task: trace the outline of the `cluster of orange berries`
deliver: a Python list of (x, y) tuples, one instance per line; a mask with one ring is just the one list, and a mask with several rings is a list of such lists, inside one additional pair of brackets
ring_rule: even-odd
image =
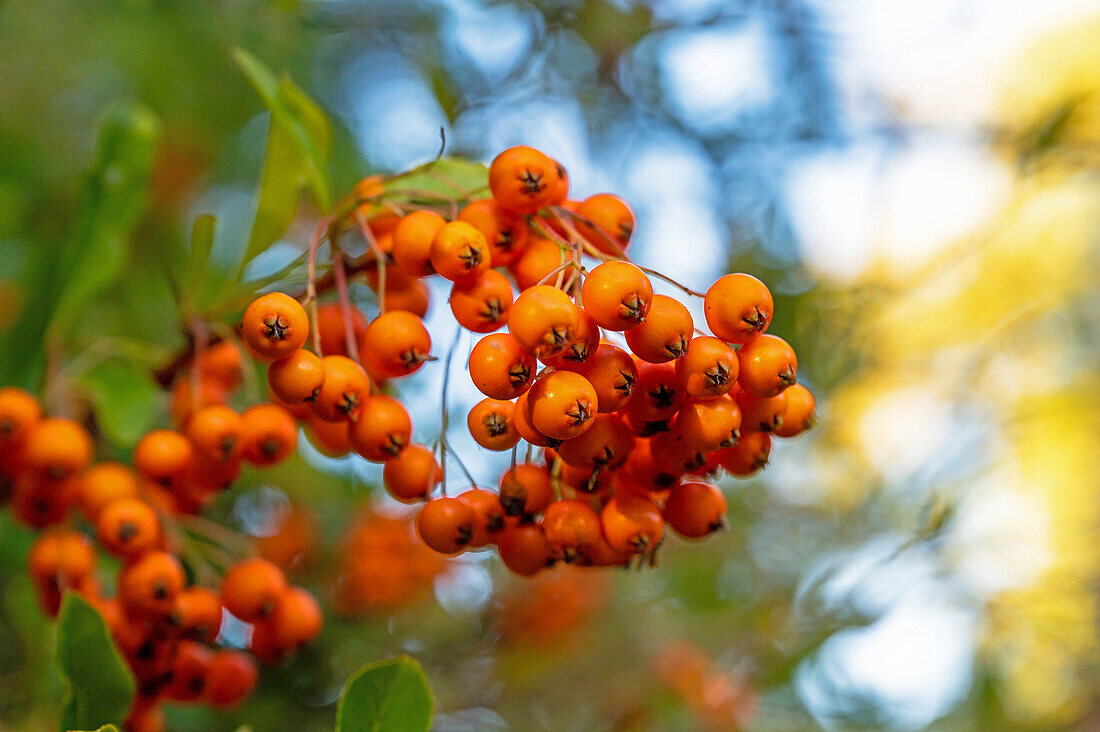
[(450, 221), (434, 210), (416, 210), (372, 224), (389, 278), (403, 288), (435, 274), (451, 282), (450, 308), (460, 326), (485, 336), (473, 347), (468, 363), (471, 380), (487, 396), (468, 413), (467, 427), (480, 446), (497, 451), (513, 450), (521, 439), (544, 450), (544, 461), (513, 462), (495, 493), (475, 486), (455, 497), (431, 497), (445, 472), (434, 450), (411, 442), (412, 422), (400, 400), (376, 392), (379, 384), (417, 372), (431, 357), (431, 338), (419, 310), (385, 309), (369, 322), (347, 301), (317, 316), (321, 355), (305, 349), (310, 321), (300, 302), (278, 292), (261, 296), (246, 311), (241, 335), (252, 353), (269, 362), (268, 381), (275, 398), (308, 423), (331, 455), (353, 452), (384, 465), (383, 482), (390, 495), (403, 502), (427, 501), (417, 516), (417, 531), (426, 545), (445, 555), (493, 544), (510, 570), (528, 576), (559, 560), (587, 565), (628, 565), (634, 558), (651, 559), (667, 524), (685, 537), (701, 537), (724, 525), (726, 499), (714, 484), (697, 479), (721, 467), (743, 477), (766, 465), (773, 435), (793, 437), (812, 423), (813, 395), (796, 381), (797, 358), (786, 341), (767, 333), (774, 302), (765, 284), (746, 274), (724, 275), (704, 295), (705, 318), (713, 336), (697, 331), (689, 309), (675, 298), (655, 293), (648, 272), (625, 259), (635, 222), (628, 204), (612, 194), (598, 194), (580, 202), (568, 200), (568, 176), (558, 163), (535, 149), (516, 146), (496, 157), (489, 169), (490, 198), (472, 201)]
[[(32, 528), (43, 529), (29, 551), (28, 568), (44, 612), (56, 616), (64, 592), (78, 592), (98, 610), (138, 682), (138, 694), (126, 726), (133, 730), (163, 729), (162, 701), (185, 703), (204, 701), (219, 707), (236, 705), (256, 684), (257, 670), (250, 654), (217, 645), (225, 610), (252, 625), (250, 648), (258, 659), (273, 663), (317, 635), (323, 622), (319, 605), (308, 591), (288, 585), (281, 569), (263, 559), (247, 559), (228, 568), (218, 591), (189, 583), (182, 557), (187, 553), (178, 523), (181, 514), (197, 512), (214, 493), (225, 488), (240, 471), (242, 461), (263, 466), (280, 461), (296, 448), (296, 424), (286, 411), (274, 404), (257, 405), (240, 415), (220, 402), (202, 407), (202, 400), (179, 399), (180, 391), (193, 395), (189, 374), (173, 403), (183, 431), (157, 430), (141, 438), (133, 453), (133, 467), (117, 462), (94, 462), (94, 443), (86, 427), (69, 418), (44, 416), (39, 402), (29, 393), (12, 387), (0, 388), (0, 476), (11, 488), (10, 504), (14, 517)], [(209, 395), (228, 394), (240, 380), (240, 355), (230, 343), (212, 351), (197, 383)], [(114, 597), (102, 594), (95, 545), (120, 561)]]

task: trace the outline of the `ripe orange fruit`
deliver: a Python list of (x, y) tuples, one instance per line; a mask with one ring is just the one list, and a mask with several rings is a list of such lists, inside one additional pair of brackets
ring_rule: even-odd
[(797, 375), (797, 359), (793, 350), (787, 342), (777, 336), (766, 334), (754, 339), (740, 348), (737, 353), (739, 364), (738, 382), (741, 388), (760, 398), (766, 398), (775, 396), (794, 383)]
[(587, 363), (591, 355), (595, 353), (600, 343), (601, 333), (599, 326), (584, 310), (580, 309), (577, 325), (570, 339), (556, 355), (543, 357), (545, 365), (560, 369), (579, 372), (583, 364)]
[(735, 444), (739, 437), (742, 418), (740, 409), (734, 399), (727, 394), (717, 398), (704, 400), (690, 399), (681, 406), (676, 418), (676, 430), (697, 450), (705, 453)]
[(531, 576), (554, 563), (554, 558), (541, 526), (537, 524), (522, 524), (505, 528), (498, 541), (498, 551), (503, 562), (508, 569), (522, 576)]
[(442, 479), (442, 469), (431, 450), (419, 444), (409, 444), (399, 451), (397, 455), (386, 461), (383, 470), (383, 485), (393, 498), (406, 503), (411, 503), (428, 497)]
[(223, 649), (214, 652), (208, 667), (205, 685), (206, 700), (215, 707), (231, 707), (239, 703), (252, 691), (258, 679), (258, 671), (254, 661), (245, 653), (229, 649)]
[[(629, 244), (635, 223), (634, 215), (629, 206), (619, 197), (609, 193), (601, 193), (589, 197), (578, 205), (577, 212), (583, 218), (574, 220), (577, 230), (594, 246), (600, 251), (613, 256), (621, 256)], [(596, 226), (591, 226), (583, 219), (586, 219)]]
[(107, 551), (121, 558), (133, 558), (153, 549), (160, 540), (160, 528), (159, 521), (154, 511), (145, 501), (135, 498), (118, 498), (105, 506), (99, 514), (96, 521), (96, 538)]
[[(235, 343), (223, 340), (210, 345), (204, 350), (200, 360), (196, 357), (198, 368), (201, 378), (216, 381), (222, 385), (228, 390), (233, 390), (240, 386), (243, 376), (243, 360), (241, 351)], [(194, 361), (191, 368), (196, 368)]]
[(118, 463), (106, 462), (93, 465), (76, 478), (77, 483), (75, 499), (85, 517), (91, 522), (95, 521), (103, 507), (115, 499), (137, 497), (139, 490), (137, 478), (132, 468)]
[(678, 533), (685, 537), (692, 538), (702, 537), (721, 529), (726, 525), (727, 502), (722, 492), (713, 484), (698, 482), (691, 482), (673, 486), (663, 511), (664, 520)]
[(253, 622), (269, 617), (275, 609), (280, 598), (287, 589), (287, 583), (283, 571), (271, 562), (258, 558), (242, 560), (231, 567), (224, 575), (220, 590), (222, 603), (232, 614), (247, 622)]
[[(318, 308), (316, 327), (319, 335), (321, 356), (334, 355), (353, 356), (348, 353), (344, 309), (339, 303), (330, 303), (322, 305)], [(359, 308), (354, 306), (350, 308), (352, 328), (354, 334), (359, 334), (367, 327), (367, 318)]]
[(309, 334), (309, 323), (307, 314), (301, 304), (286, 294), (275, 292), (264, 295), (253, 301), (246, 310), (242, 321), (241, 336), (248, 349), (260, 360), (272, 361), (289, 356), (303, 346)]
[(428, 501), (419, 512), (416, 519), (417, 532), (424, 544), (435, 551), (445, 554), (456, 554), (464, 550), (473, 540), (477, 516), (472, 508), (466, 503), (455, 498), (443, 497)]
[(780, 437), (793, 437), (812, 427), (814, 419), (814, 412), (816, 405), (815, 398), (808, 388), (801, 384), (795, 384), (784, 390), (787, 405), (782, 424), (773, 434)]
[(704, 312), (708, 326), (715, 336), (730, 343), (744, 344), (766, 331), (771, 321), (774, 306), (771, 294), (767, 287), (755, 277), (741, 273), (724, 275), (711, 285), (706, 294), (704, 302)]
[(474, 406), (468, 414), (467, 424), (472, 437), (481, 447), (494, 451), (503, 451), (511, 449), (521, 439), (512, 421), (515, 405), (509, 401), (486, 398)]
[(359, 455), (370, 461), (382, 463), (397, 455), (410, 440), (412, 429), (411, 420), (404, 406), (400, 401), (384, 395), (374, 395), (369, 398), (361, 411), (360, 419), (351, 425), (350, 433), (352, 446)]
[(643, 436), (667, 428), (667, 423), (679, 410), (684, 400), (683, 390), (676, 375), (674, 363), (655, 364), (639, 362), (633, 396), (623, 409), (623, 415), (636, 434)]
[(306, 419), (307, 429), (311, 444), (327, 457), (337, 458), (345, 456), (351, 452), (352, 448), (350, 438), (350, 422), (346, 421), (329, 422), (320, 418), (311, 412)]
[(436, 234), (447, 222), (442, 216), (430, 211), (422, 210), (408, 214), (402, 218), (393, 233), (393, 256), (398, 265), (410, 274), (418, 277), (433, 274), (430, 256), (432, 242)]
[(184, 571), (177, 558), (163, 551), (151, 551), (142, 555), (123, 569), (118, 577), (118, 598), (127, 612), (135, 616), (152, 618), (167, 617), (172, 613), (177, 595), (184, 589), (186, 582)]
[(633, 554), (646, 554), (657, 548), (662, 538), (664, 521), (656, 505), (650, 501), (636, 496), (627, 495), (611, 499), (604, 507), (600, 517), (604, 536), (611, 547), (618, 551)]
[(546, 509), (554, 498), (553, 486), (550, 474), (545, 467), (528, 463), (520, 463), (503, 474), (499, 486), (499, 501), (506, 515), (513, 516), (537, 515)]
[(505, 514), (497, 495), (489, 491), (474, 487), (458, 495), (457, 499), (467, 504), (474, 512), (476, 516), (473, 537), (467, 546), (471, 549), (485, 546), (495, 541), (505, 526)]
[(658, 294), (653, 296), (652, 306), (645, 321), (626, 332), (626, 340), (632, 352), (641, 359), (650, 363), (663, 363), (683, 356), (687, 352), (688, 342), (694, 337), (694, 323), (689, 311), (682, 303), (670, 297)]
[(520, 218), (507, 214), (490, 197), (471, 202), (458, 214), (458, 219), (474, 226), (483, 234), (490, 248), (490, 266), (496, 268), (510, 265), (523, 251), (528, 239), (528, 230), (524, 221)]
[(53, 480), (60, 480), (76, 474), (85, 469), (91, 462), (93, 455), (93, 445), (91, 437), (85, 428), (72, 420), (64, 418), (47, 418), (35, 423), (29, 429), (23, 448), (23, 459), (28, 469)]
[(512, 305), (514, 299), (511, 285), (505, 276), (494, 270), (486, 270), (475, 279), (465, 283), (455, 283), (452, 288), (449, 301), (452, 312), (457, 322), (466, 329), (476, 333), (487, 333), (497, 330), (506, 325), (508, 312)]
[(171, 662), (169, 682), (164, 691), (167, 698), (180, 702), (191, 702), (200, 699), (205, 689), (206, 677), (213, 652), (203, 644), (192, 641), (183, 641), (178, 646)]
[(429, 253), (431, 265), (440, 276), (457, 283), (469, 283), (475, 280), (490, 267), (490, 251), (484, 235), (475, 227), (464, 221), (453, 221), (446, 224), (438, 230), (432, 241)]
[(742, 389), (736, 389), (733, 395), (742, 413), (742, 427), (745, 432), (773, 432), (781, 427), (784, 421), (787, 409), (787, 397), (785, 391), (775, 396), (767, 398), (760, 398)]
[(715, 461), (733, 475), (743, 477), (751, 475), (767, 466), (771, 447), (771, 436), (764, 432), (752, 432), (743, 435), (736, 445), (719, 451), (715, 455)]
[(611, 261), (599, 265), (590, 271), (583, 282), (582, 295), (585, 310), (601, 327), (617, 331), (627, 331), (643, 322), (649, 314), (654, 295), (651, 282), (643, 271), (629, 262)]
[(608, 343), (600, 343), (589, 359), (581, 364), (562, 367), (575, 371), (583, 376), (591, 383), (597, 394), (599, 413), (616, 412), (627, 404), (633, 396), (638, 377), (638, 367), (635, 361), (625, 350)]
[(543, 532), (547, 542), (552, 546), (557, 556), (568, 562), (572, 562), (580, 551), (596, 543), (600, 537), (601, 529), (600, 518), (587, 503), (575, 500), (561, 500), (553, 502), (547, 509), (542, 521)]
[(565, 255), (561, 247), (556, 242), (537, 234), (531, 236), (524, 250), (509, 266), (518, 286), (521, 291), (531, 288), (538, 284), (563, 263)]
[(245, 460), (254, 465), (269, 466), (283, 461), (293, 453), (297, 445), (298, 426), (292, 415), (284, 408), (276, 404), (262, 403), (250, 407), (241, 414), (241, 429), (242, 455)]
[(598, 409), (598, 397), (590, 382), (579, 374), (567, 371), (553, 371), (537, 379), (525, 396), (531, 425), (539, 432), (554, 439), (565, 440), (582, 434), (591, 426)]
[(133, 455), (134, 466), (139, 473), (148, 480), (164, 486), (177, 481), (185, 475), (194, 458), (194, 449), (190, 441), (181, 433), (169, 430), (156, 430), (145, 435), (136, 445)]
[(536, 364), (534, 357), (525, 351), (511, 334), (499, 333), (486, 336), (479, 340), (472, 350), (469, 359), (469, 372), (474, 385), (488, 397), (501, 400), (514, 399), (528, 389), (534, 376)]
[(494, 159), (489, 168), (489, 186), (496, 203), (504, 210), (516, 215), (530, 214), (550, 204), (562, 196), (561, 180), (564, 176), (564, 170), (552, 158), (533, 148), (518, 146), (505, 150)]
[(563, 441), (557, 451), (562, 460), (570, 466), (592, 469), (613, 469), (622, 465), (634, 447), (635, 436), (616, 414), (599, 414), (594, 419), (589, 429), (579, 436)]
[(694, 398), (707, 399), (718, 397), (729, 392), (735, 384), (739, 373), (739, 364), (737, 355), (731, 347), (722, 340), (709, 336), (694, 337), (689, 343), (686, 354), (676, 361), (676, 373), (686, 394)]
[(195, 413), (186, 424), (185, 433), (197, 454), (209, 460), (228, 463), (240, 458), (244, 447), (242, 440), (243, 420), (239, 414), (227, 406), (213, 405), (202, 409)]
[(359, 343), (361, 357), (368, 363), (372, 371), (389, 378), (404, 376), (415, 372), (430, 358), (431, 344), (430, 334), (419, 317), (404, 311), (394, 311), (381, 314), (369, 324)]
[(312, 405), (313, 412), (320, 418), (327, 421), (353, 421), (358, 420), (362, 406), (370, 395), (370, 381), (366, 373), (360, 365), (348, 357), (333, 355), (321, 359), (325, 374), (324, 381)]
[(220, 631), (222, 620), (222, 605), (219, 596), (208, 588), (195, 586), (184, 589), (177, 595), (170, 618), (171, 623), (182, 631), (188, 637), (208, 643), (212, 643)]
[(293, 649), (314, 639), (322, 628), (323, 618), (321, 609), (315, 597), (305, 589), (292, 587), (284, 591), (277, 601), (273, 612), (268, 622), (273, 630), (274, 638), (279, 646), (286, 649)]
[(22, 444), (32, 428), (42, 417), (42, 411), (37, 399), (24, 390), (13, 387), (1, 387), (0, 392), (0, 453), (4, 453)]
[(564, 292), (548, 285), (538, 285), (523, 291), (516, 299), (509, 313), (509, 330), (524, 350), (540, 358), (551, 357), (558, 354), (573, 339), (582, 312)]

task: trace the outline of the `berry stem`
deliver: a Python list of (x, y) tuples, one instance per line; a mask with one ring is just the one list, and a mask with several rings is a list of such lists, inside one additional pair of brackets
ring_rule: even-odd
[(357, 209), (354, 214), (358, 227), (375, 259), (378, 273), (378, 284), (379, 314), (385, 313), (386, 274), (387, 270), (387, 257), (380, 247), (366, 220)]
[(347, 276), (344, 258), (340, 249), (335, 249), (334, 253), (339, 253), (332, 263), (345, 334), (345, 344), (349, 357), (358, 362), (359, 358), (353, 325), (353, 317), (352, 304), (349, 296), (347, 284)]
[(318, 223), (311, 237), (308, 253), (307, 266), (306, 300), (310, 308), (311, 330), (312, 342), (316, 355), (321, 356), (316, 280), (316, 261), (319, 244), (331, 221), (329, 217), (324, 217)]

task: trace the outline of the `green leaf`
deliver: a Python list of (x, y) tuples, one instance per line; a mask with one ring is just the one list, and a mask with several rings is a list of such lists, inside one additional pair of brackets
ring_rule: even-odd
[(153, 427), (160, 405), (160, 392), (148, 369), (145, 365), (129, 360), (115, 359), (95, 367), (84, 376), (82, 384), (89, 392), (94, 403), (99, 424), (109, 439), (118, 446), (128, 447), (134, 445), (143, 434)]
[(213, 249), (216, 218), (212, 215), (206, 214), (198, 217), (193, 224), (190, 245), (189, 261), (187, 267), (187, 276), (191, 291), (197, 290), (201, 283), (207, 262)]
[(85, 599), (74, 593), (68, 593), (63, 600), (59, 617), (56, 653), (61, 672), (69, 685), (69, 693), (63, 709), (60, 724), (61, 730), (96, 729), (103, 725), (120, 723), (128, 713), (136, 688), (135, 681), (113, 643), (102, 617)]
[(387, 182), (383, 189), (388, 193), (398, 195), (408, 191), (427, 191), (457, 198), (465, 197), (474, 192), (486, 190), (488, 181), (488, 169), (483, 163), (457, 158), (443, 158), (416, 168), (408, 174), (399, 176)]
[(429, 730), (433, 714), (433, 703), (426, 679), (418, 663), (408, 656), (365, 665), (349, 679), (342, 693), (337, 710), (336, 732), (416, 732)]
[(331, 152), (333, 133), (331, 122), (320, 107), (288, 78), (279, 78), (258, 59), (242, 49), (234, 49), (233, 58), (255, 89), (271, 114), (256, 214), (242, 265), (246, 264), (269, 247), (284, 233), (295, 218), (301, 193), (308, 187), (321, 211), (330, 210), (332, 203), (331, 189), (326, 167)]

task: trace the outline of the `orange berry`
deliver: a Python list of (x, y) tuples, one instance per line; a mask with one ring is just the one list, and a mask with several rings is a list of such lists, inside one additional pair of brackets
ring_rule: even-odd
[[(322, 356), (335, 355), (350, 356), (347, 349), (347, 342), (344, 313), (344, 308), (338, 303), (329, 303), (318, 307), (316, 327), (318, 332)], [(360, 334), (367, 327), (367, 318), (359, 308), (352, 306), (350, 309), (353, 334)]]
[(597, 323), (584, 311), (580, 309), (577, 325), (570, 340), (566, 343), (560, 352), (552, 356), (547, 356), (543, 359), (545, 364), (554, 368), (578, 372), (581, 368), (597, 350), (600, 342), (601, 332)]
[(287, 589), (286, 579), (282, 570), (271, 562), (258, 558), (242, 560), (231, 567), (223, 577), (220, 591), (222, 603), (235, 616), (247, 622), (253, 622), (269, 617), (274, 610), (279, 599)]
[(524, 395), (528, 406), (531, 425), (542, 434), (555, 439), (564, 440), (583, 434), (591, 426), (598, 409), (598, 397), (590, 382), (579, 374), (567, 371), (555, 371), (546, 374), (535, 381), (530, 390)]
[(42, 528), (63, 521), (74, 500), (76, 484), (73, 479), (56, 481), (38, 473), (22, 472), (15, 480), (10, 501), (11, 512), (16, 519), (33, 528)]
[(173, 423), (182, 427), (190, 418), (195, 411), (208, 406), (228, 404), (230, 396), (229, 390), (223, 382), (211, 379), (200, 379), (198, 386), (198, 397), (194, 397), (194, 381), (190, 374), (185, 373), (174, 383), (170, 411)]
[(783, 424), (773, 432), (776, 436), (788, 438), (793, 437), (812, 427), (814, 419), (814, 412), (816, 405), (815, 398), (808, 388), (801, 384), (795, 384), (785, 389), (784, 393), (787, 404), (783, 419)]
[(752, 432), (744, 435), (734, 446), (718, 451), (715, 455), (715, 461), (733, 475), (743, 477), (751, 475), (766, 467), (770, 455), (771, 443), (771, 436), (764, 432)]
[(486, 398), (474, 406), (468, 414), (467, 424), (472, 437), (481, 447), (494, 451), (504, 451), (512, 448), (521, 439), (512, 421), (515, 405), (509, 401)]
[(621, 256), (629, 244), (635, 225), (634, 215), (629, 206), (620, 197), (607, 193), (592, 195), (577, 206), (578, 219), (573, 219), (578, 232), (600, 251), (613, 256)]
[(507, 516), (532, 516), (543, 512), (550, 504), (554, 497), (552, 480), (549, 472), (545, 467), (529, 463), (520, 463), (503, 474), (499, 486), (499, 500)]
[(222, 620), (222, 606), (219, 596), (211, 590), (203, 587), (190, 587), (183, 590), (177, 595), (170, 617), (172, 624), (181, 630), (188, 637), (208, 643), (212, 643), (220, 631)]
[(383, 469), (383, 484), (392, 497), (408, 504), (428, 497), (442, 479), (442, 469), (431, 450), (419, 444), (409, 444), (386, 462)]
[(766, 331), (772, 317), (774, 305), (770, 291), (761, 281), (747, 274), (737, 273), (723, 276), (710, 286), (706, 294), (704, 302), (704, 312), (708, 326), (715, 336), (730, 343), (741, 344), (746, 343)]
[(596, 543), (600, 535), (601, 529), (600, 518), (587, 503), (575, 500), (561, 500), (553, 502), (547, 509), (542, 521), (543, 532), (547, 541), (554, 549), (556, 555), (568, 562), (576, 558), (579, 551)]
[(706, 455), (710, 451), (693, 439), (687, 439), (678, 427), (653, 436), (650, 441), (654, 460), (660, 471), (679, 477), (686, 473), (698, 473), (705, 470), (707, 463)]
[(528, 400), (528, 394), (524, 393), (516, 399), (512, 417), (512, 423), (520, 437), (531, 445), (539, 447), (555, 447), (560, 444), (561, 440), (547, 436), (534, 427), (531, 421)]
[(734, 393), (734, 397), (742, 413), (742, 427), (745, 432), (773, 432), (780, 428), (784, 421), (787, 409), (787, 398), (785, 390), (776, 396), (767, 398), (760, 398), (741, 389), (737, 389)]
[(732, 348), (722, 340), (709, 336), (699, 336), (690, 341), (685, 355), (676, 361), (676, 372), (684, 391), (688, 396), (703, 399), (715, 398), (729, 392), (735, 384), (739, 371), (739, 365), (736, 354)]
[(164, 711), (156, 699), (148, 699), (138, 696), (134, 701), (124, 724), (125, 730), (129, 732), (164, 732), (167, 727)]
[(202, 409), (194, 414), (185, 426), (185, 433), (198, 455), (211, 461), (229, 463), (239, 459), (244, 447), (242, 439), (243, 421), (240, 414), (227, 406), (213, 405)]
[(319, 451), (330, 457), (336, 458), (345, 456), (352, 451), (350, 436), (350, 423), (346, 421), (329, 422), (312, 414), (307, 418), (308, 434), (311, 442)]
[(621, 552), (642, 554), (649, 553), (657, 547), (662, 538), (664, 521), (658, 508), (651, 501), (636, 496), (626, 495), (611, 499), (604, 507), (600, 517), (604, 536), (611, 547)]
[(692, 538), (702, 537), (721, 529), (726, 525), (727, 502), (721, 490), (709, 483), (690, 482), (674, 486), (671, 491), (663, 511), (664, 520), (678, 533), (685, 537)]
[(464, 550), (472, 541), (477, 516), (472, 508), (466, 503), (455, 498), (441, 497), (427, 502), (417, 515), (416, 522), (417, 532), (424, 544), (435, 551), (445, 554), (456, 554)]
[(441, 228), (447, 223), (443, 217), (431, 211), (421, 210), (409, 214), (403, 217), (393, 233), (393, 255), (396, 262), (406, 271), (415, 276), (425, 276), (433, 274), (430, 253), (433, 239)]
[(128, 613), (138, 616), (168, 617), (172, 611), (177, 597), (184, 588), (186, 580), (183, 568), (175, 557), (163, 551), (152, 551), (142, 555), (123, 569), (118, 578), (118, 598)]
[(599, 412), (604, 413), (616, 412), (627, 404), (633, 396), (638, 378), (638, 366), (634, 359), (624, 350), (612, 344), (600, 343), (588, 360), (571, 368), (567, 365), (563, 367), (581, 374), (590, 382), (597, 393)]
[(430, 359), (431, 343), (430, 335), (422, 320), (410, 312), (394, 311), (379, 315), (368, 326), (359, 344), (361, 357), (370, 365), (372, 371), (383, 375), (388, 378), (406, 376), (420, 369), (424, 362)]
[(13, 387), (1, 387), (0, 392), (0, 453), (4, 453), (22, 444), (32, 428), (42, 418), (42, 409), (36, 398), (26, 391)]
[(139, 489), (137, 478), (132, 469), (119, 463), (107, 462), (93, 465), (76, 478), (77, 484), (75, 499), (85, 517), (93, 523), (105, 505), (118, 498), (133, 498), (138, 495)]
[(346, 356), (326, 356), (321, 359), (325, 374), (325, 379), (312, 406), (314, 413), (324, 421), (354, 421), (358, 419), (362, 406), (370, 395), (370, 381), (362, 366)]
[(145, 501), (135, 498), (119, 498), (106, 505), (96, 519), (96, 535), (99, 542), (107, 551), (123, 559), (136, 557), (155, 548), (160, 539), (160, 524), (155, 512)]
[(516, 398), (528, 389), (534, 376), (536, 364), (534, 357), (527, 353), (511, 334), (500, 333), (487, 336), (479, 340), (472, 350), (469, 359), (469, 372), (474, 385), (483, 393), (491, 398), (504, 400)]
[(641, 359), (650, 363), (663, 363), (683, 356), (694, 333), (694, 323), (691, 315), (685, 306), (673, 298), (658, 294), (653, 296), (652, 306), (645, 321), (626, 332), (626, 341), (632, 352)]
[(276, 404), (264, 403), (247, 408), (241, 415), (241, 440), (243, 447), (242, 457), (253, 465), (268, 466), (280, 463), (293, 453), (297, 445), (297, 423), (291, 414), (284, 408)]
[(627, 331), (642, 323), (649, 314), (654, 295), (651, 282), (643, 271), (629, 262), (609, 261), (597, 266), (585, 277), (582, 288), (582, 296), (585, 310), (601, 327), (617, 331)]
[(412, 427), (408, 413), (400, 401), (384, 395), (376, 395), (370, 397), (362, 408), (360, 419), (350, 427), (351, 445), (359, 455), (373, 462), (385, 462), (399, 453), (403, 447), (410, 442)]
[(233, 390), (240, 386), (243, 376), (243, 357), (240, 349), (234, 342), (222, 340), (209, 346), (203, 351), (201, 359), (197, 358), (192, 362), (192, 369), (197, 364), (201, 379), (217, 381), (228, 390)]
[(563, 441), (557, 451), (562, 460), (571, 466), (592, 469), (613, 469), (621, 466), (634, 447), (635, 436), (616, 414), (599, 414), (594, 419), (589, 429), (579, 436)]
[(528, 239), (528, 230), (523, 219), (505, 213), (491, 197), (472, 202), (460, 211), (457, 219), (471, 224), (481, 232), (487, 241), (490, 252), (490, 266), (495, 268), (510, 265), (523, 251)]
[(23, 450), (23, 458), (29, 469), (53, 480), (60, 480), (76, 474), (85, 469), (91, 462), (93, 455), (93, 445), (91, 437), (85, 428), (72, 420), (64, 418), (48, 418), (35, 423), (28, 432)]
[(509, 313), (509, 330), (523, 349), (540, 358), (551, 357), (558, 354), (573, 339), (582, 312), (564, 292), (548, 285), (538, 285), (523, 291), (516, 299)]
[(676, 429), (697, 451), (709, 452), (735, 444), (739, 437), (742, 418), (741, 411), (734, 399), (727, 394), (717, 398), (704, 400), (690, 399), (681, 406), (676, 418)]
[(392, 290), (388, 288), (382, 296), (383, 311), (402, 311), (409, 312), (421, 318), (427, 314), (430, 303), (430, 294), (428, 288), (423, 282), (416, 280), (406, 287)]
[(557, 243), (540, 235), (533, 235), (529, 240), (525, 249), (509, 266), (518, 286), (521, 291), (531, 288), (538, 284), (563, 263), (563, 250)]
[(321, 630), (323, 622), (321, 609), (315, 597), (304, 588), (290, 587), (278, 599), (273, 613), (268, 621), (274, 632), (275, 641), (283, 648), (293, 649), (314, 639)]
[(633, 397), (623, 409), (623, 415), (637, 434), (644, 436), (667, 428), (667, 422), (678, 412), (684, 401), (684, 393), (676, 374), (675, 367), (673, 363), (655, 364), (639, 362)]
[(797, 359), (794, 351), (786, 341), (774, 335), (766, 334), (754, 339), (740, 348), (737, 353), (739, 365), (738, 383), (742, 388), (755, 396), (762, 398), (774, 397), (795, 383), (797, 372)]
[(54, 528), (40, 534), (32, 545), (28, 553), (27, 564), (29, 574), (38, 584), (64, 588), (74, 587), (80, 584), (91, 575), (95, 565), (95, 552), (90, 541), (82, 533), (66, 528)]
[(467, 546), (471, 548), (483, 547), (496, 540), (505, 525), (505, 515), (497, 494), (477, 487), (468, 490), (458, 495), (457, 499), (467, 504), (474, 512), (476, 516), (473, 537)]
[(178, 481), (186, 474), (193, 460), (195, 452), (191, 442), (179, 432), (168, 430), (156, 430), (145, 435), (136, 445), (133, 456), (134, 466), (141, 475), (152, 482), (165, 485)]
[(494, 199), (502, 209), (516, 215), (533, 213), (562, 197), (561, 180), (565, 172), (554, 160), (534, 148), (518, 146), (507, 149), (495, 158), (489, 167), (489, 185)]
[(465, 283), (455, 283), (452, 288), (449, 301), (452, 312), (457, 322), (466, 329), (476, 333), (487, 333), (497, 330), (506, 325), (508, 312), (514, 300), (511, 284), (503, 275), (494, 270), (486, 270), (475, 279)]
[(206, 699), (215, 707), (231, 707), (239, 703), (252, 691), (258, 679), (258, 671), (254, 662), (247, 654), (236, 650), (222, 649), (213, 654), (208, 667), (205, 686)]
[(437, 231), (430, 248), (430, 261), (433, 268), (440, 276), (457, 283), (469, 283), (475, 280), (490, 267), (490, 250), (485, 238), (479, 230), (465, 221), (453, 221), (446, 224)]
[(508, 569), (522, 576), (531, 576), (554, 563), (554, 558), (541, 526), (537, 524), (526, 524), (506, 527), (502, 532), (498, 542), (498, 548), (501, 559)]
[(669, 470), (659, 465), (653, 451), (652, 439), (638, 438), (635, 443), (635, 447), (627, 459), (621, 472), (629, 481), (631, 485), (645, 491), (656, 492), (666, 491), (677, 483), (681, 474), (680, 470)]
[(183, 641), (178, 646), (172, 660), (170, 672), (170, 681), (164, 691), (167, 698), (180, 702), (191, 702), (201, 698), (205, 689), (206, 677), (214, 652), (202, 644), (192, 641)]
[(283, 293), (275, 292), (258, 297), (246, 310), (242, 322), (241, 336), (248, 349), (259, 359), (273, 361), (290, 355), (303, 346), (309, 334), (309, 319), (304, 309), (298, 301)]

